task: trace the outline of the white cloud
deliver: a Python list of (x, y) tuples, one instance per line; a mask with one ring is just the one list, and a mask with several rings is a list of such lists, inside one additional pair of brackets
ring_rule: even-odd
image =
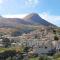
[(60, 21), (60, 16), (58, 16), (52, 15), (46, 12), (44, 12), (39, 15), (44, 19), (45, 19), (49, 21), (58, 21), (56, 20)]
[(0, 0), (0, 4), (4, 3), (3, 2), (3, 0)]
[(56, 26), (60, 26), (60, 16), (58, 16), (52, 15), (47, 12), (44, 12), (40, 14), (41, 17), (46, 20), (52, 23), (58, 25)]
[(8, 1), (9, 0), (0, 0), (0, 4), (2, 4)]
[(26, 16), (28, 14), (18, 14), (16, 15), (3, 15), (3, 17), (10, 18), (22, 18)]
[(25, 5), (30, 7), (34, 7), (38, 5), (37, 4), (39, 3), (39, 0), (25, 0)]

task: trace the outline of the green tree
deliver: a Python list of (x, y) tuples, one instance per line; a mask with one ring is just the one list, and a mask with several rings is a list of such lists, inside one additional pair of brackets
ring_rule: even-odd
[(58, 36), (54, 36), (54, 40), (57, 41), (59, 40)]
[(56, 30), (53, 29), (53, 33), (56, 34)]
[(10, 40), (7, 38), (3, 38), (3, 40), (2, 41), (5, 48), (9, 47), (11, 44)]

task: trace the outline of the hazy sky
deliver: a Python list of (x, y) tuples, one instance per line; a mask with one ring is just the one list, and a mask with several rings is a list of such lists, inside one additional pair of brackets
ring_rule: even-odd
[(48, 21), (57, 25), (60, 26), (60, 0), (0, 0), (0, 15), (2, 15), (6, 17), (22, 17), (26, 15), (27, 14), (34, 12), (34, 13), (38, 13), (40, 16)]

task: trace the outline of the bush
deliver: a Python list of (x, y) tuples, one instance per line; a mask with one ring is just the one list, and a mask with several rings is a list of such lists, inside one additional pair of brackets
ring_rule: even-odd
[(58, 41), (59, 40), (58, 36), (54, 36), (54, 40)]
[(56, 53), (53, 57), (55, 59), (60, 58), (60, 53)]
[(53, 33), (56, 34), (56, 30), (53, 30)]
[(30, 54), (29, 55), (28, 54), (29, 58), (33, 58), (38, 57), (38, 54), (32, 54), (34, 53)]
[(39, 60), (53, 60), (51, 57), (45, 56), (40, 56)]

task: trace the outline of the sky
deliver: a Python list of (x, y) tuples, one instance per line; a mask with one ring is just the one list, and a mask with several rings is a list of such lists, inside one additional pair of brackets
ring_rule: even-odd
[(58, 26), (60, 26), (60, 0), (0, 0), (0, 15), (1, 15), (8, 18), (9, 17), (13, 18), (14, 17), (22, 18), (30, 13), (37, 13), (44, 19)]

